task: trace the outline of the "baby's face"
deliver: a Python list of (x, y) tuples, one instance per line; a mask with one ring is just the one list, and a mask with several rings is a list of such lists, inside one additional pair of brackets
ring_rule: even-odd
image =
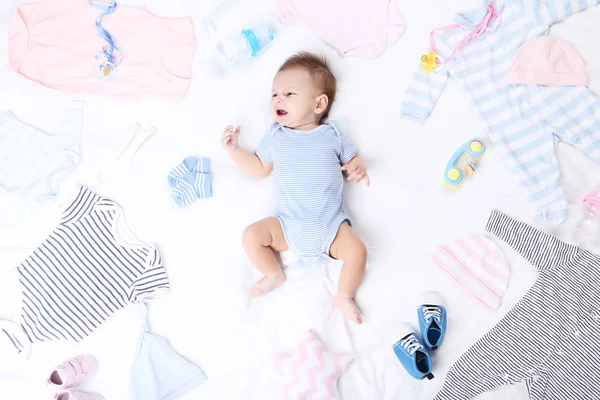
[(275, 77), (273, 82), (272, 97), (270, 107), (273, 119), (278, 123), (289, 128), (293, 128), (300, 127), (319, 122), (321, 114), (316, 113), (318, 98), (322, 93), (315, 84), (314, 80), (306, 70), (295, 68), (279, 72)]

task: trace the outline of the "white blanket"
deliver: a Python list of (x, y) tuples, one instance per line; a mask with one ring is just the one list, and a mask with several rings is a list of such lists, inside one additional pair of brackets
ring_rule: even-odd
[[(429, 120), (423, 124), (400, 118), (399, 108), (402, 94), (427, 45), (430, 29), (446, 23), (462, 1), (429, 0), (416, 2), (404, 0), (399, 5), (409, 26), (405, 35), (376, 61), (342, 58), (302, 26), (277, 26), (276, 39), (269, 51), (248, 68), (224, 72), (212, 64), (214, 43), (201, 36), (189, 96), (180, 104), (146, 101), (132, 102), (86, 95), (81, 167), (63, 186), (82, 184), (122, 205), (129, 225), (139, 238), (159, 245), (172, 285), (171, 295), (150, 304), (151, 330), (169, 339), (174, 348), (206, 371), (209, 381), (184, 399), (223, 400), (281, 400), (283, 385), (274, 372), (269, 356), (292, 350), (304, 330), (313, 327), (329, 351), (354, 352), (356, 361), (338, 382), (343, 400), (432, 399), (452, 363), (510, 309), (536, 278), (532, 267), (509, 251), (512, 274), (509, 288), (500, 311), (490, 312), (466, 294), (429, 261), (429, 251), (436, 244), (465, 233), (482, 233), (490, 210), (496, 208), (530, 222), (533, 210), (491, 146), (474, 174), (456, 192), (444, 190), (442, 175), (447, 159), (466, 140), (483, 135), (481, 125), (458, 83), (451, 81)], [(298, 50), (321, 52), (329, 57), (339, 82), (338, 96), (332, 112), (368, 162), (372, 185), (347, 185), (347, 205), (355, 226), (369, 247), (368, 274), (356, 298), (366, 317), (363, 326), (350, 325), (330, 306), (340, 269), (339, 263), (319, 264), (309, 268), (289, 268), (287, 284), (264, 298), (251, 301), (246, 292), (259, 275), (251, 268), (240, 243), (243, 227), (274, 212), (273, 179), (258, 181), (241, 174), (219, 145), (224, 125), (241, 124), (241, 144), (254, 150), (267, 127), (269, 92), (272, 77), (284, 59)], [(53, 366), (79, 353), (90, 353), (100, 362), (97, 377), (82, 388), (111, 400), (129, 400), (130, 368), (139, 325), (136, 307), (129, 307), (113, 317), (89, 338), (80, 343), (36, 344), (28, 362), (12, 356), (11, 349), (0, 339), (0, 398), (22, 400), (50, 398), (44, 381)], [(437, 290), (446, 298), (450, 325), (444, 345), (433, 355), (435, 380), (418, 382), (405, 374), (387, 344), (387, 333), (394, 324), (406, 321), (416, 326), (415, 299), (426, 290)], [(6, 34), (10, 15), (23, 0), (4, 0), (0, 10), (0, 108), (10, 108), (18, 117), (42, 127), (52, 127), (73, 96), (33, 85), (7, 68)], [(214, 196), (179, 210), (170, 198), (166, 177), (169, 170), (189, 155), (210, 157)], [(552, 29), (551, 34), (570, 41), (584, 56), (594, 92), (600, 93), (600, 56), (597, 52), (600, 14), (599, 7), (575, 16)], [(570, 201), (569, 218), (555, 233), (568, 240), (581, 197), (599, 178), (600, 167), (566, 144), (558, 147), (564, 183)], [(55, 213), (31, 227), (4, 229), (0, 234), (0, 267), (12, 268), (53, 228)], [(157, 134), (138, 152), (131, 165), (101, 183), (96, 174), (110, 164), (126, 137), (123, 132), (134, 123), (156, 126)], [(269, 12), (276, 0), (242, 0), (220, 23), (221, 35), (270, 19)], [(155, 13), (168, 16), (193, 15), (197, 21), (210, 6), (209, 1), (121, 1), (125, 4), (146, 5)], [(14, 271), (0, 278), (0, 317), (17, 318), (19, 293)], [(528, 399), (524, 385), (517, 385), (484, 395), (481, 399)]]

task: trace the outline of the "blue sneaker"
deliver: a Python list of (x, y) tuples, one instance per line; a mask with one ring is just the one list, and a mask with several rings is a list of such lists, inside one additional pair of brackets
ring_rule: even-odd
[(424, 378), (432, 379), (435, 376), (431, 373), (432, 367), (432, 363), (429, 355), (427, 351), (410, 325), (403, 324), (392, 329), (390, 336), (392, 348), (397, 358), (409, 374), (413, 377), (420, 380)]
[(439, 348), (444, 338), (447, 327), (447, 315), (443, 299), (437, 294), (433, 292), (427, 292), (419, 297), (418, 306), (418, 320), (421, 334), (423, 338), (424, 345), (430, 350), (435, 350)]

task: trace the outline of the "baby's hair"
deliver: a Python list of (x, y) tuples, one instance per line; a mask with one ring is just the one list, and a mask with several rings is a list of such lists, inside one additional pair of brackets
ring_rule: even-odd
[(280, 68), (279, 72), (295, 68), (306, 70), (328, 97), (328, 105), (320, 120), (323, 120), (327, 118), (330, 110), (335, 98), (337, 85), (335, 76), (333, 74), (326, 58), (322, 56), (317, 55), (307, 52), (299, 52), (299, 53), (287, 59)]

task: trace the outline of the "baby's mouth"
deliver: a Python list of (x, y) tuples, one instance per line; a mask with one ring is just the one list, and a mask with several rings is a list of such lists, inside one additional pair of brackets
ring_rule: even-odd
[(276, 112), (278, 116), (283, 116), (287, 115), (287, 111), (279, 109)]

